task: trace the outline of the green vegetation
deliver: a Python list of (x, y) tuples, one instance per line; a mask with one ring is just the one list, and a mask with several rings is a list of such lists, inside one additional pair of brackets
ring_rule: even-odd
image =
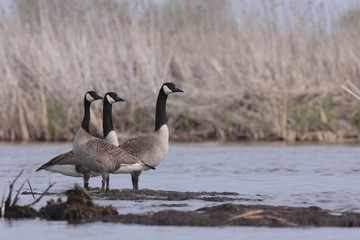
[(143, 121), (143, 113), (141, 109), (140, 110), (138, 102), (135, 102), (134, 111), (133, 109), (134, 121), (134, 131), (137, 132), (141, 130), (142, 129)]

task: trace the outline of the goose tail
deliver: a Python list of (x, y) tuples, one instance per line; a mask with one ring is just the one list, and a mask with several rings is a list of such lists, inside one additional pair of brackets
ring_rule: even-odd
[(145, 163), (143, 163), (145, 166), (151, 169), (156, 170), (156, 168)]
[(44, 165), (43, 165), (36, 170), (36, 171), (40, 171), (40, 170), (44, 169)]

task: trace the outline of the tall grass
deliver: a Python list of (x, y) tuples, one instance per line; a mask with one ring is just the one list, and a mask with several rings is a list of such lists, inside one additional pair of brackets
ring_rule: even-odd
[[(247, 2), (206, 0), (163, 1), (159, 3), (148, 1), (127, 1), (17, 0), (9, 11), (2, 11), (0, 19), (0, 140), (72, 140), (80, 124), (83, 111), (82, 100), (86, 90), (95, 90), (103, 94), (107, 91), (115, 91), (128, 102), (113, 106), (115, 126), (121, 137), (153, 130), (155, 101), (161, 84), (166, 81), (174, 81), (185, 93), (170, 96), (168, 100), (168, 120), (173, 140), (213, 140), (270, 139), (335, 141), (358, 137), (360, 105), (339, 88), (341, 82), (348, 78), (357, 83), (360, 73), (360, 32), (354, 21), (333, 17), (330, 32), (327, 13), (322, 6), (309, 5), (310, 11), (302, 13), (289, 3), (279, 11), (279, 1), (264, 1), (253, 11), (253, 6), (246, 6)], [(92, 109), (92, 129), (101, 133), (101, 103), (94, 102)]]

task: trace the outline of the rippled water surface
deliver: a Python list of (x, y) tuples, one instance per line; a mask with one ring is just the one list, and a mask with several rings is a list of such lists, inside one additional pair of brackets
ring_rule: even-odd
[[(153, 171), (144, 172), (140, 177), (139, 187), (156, 190), (237, 192), (249, 201), (235, 203), (252, 204), (262, 204), (296, 206), (317, 206), (337, 212), (350, 211), (360, 212), (360, 146), (327, 145), (323, 146), (287, 146), (265, 145), (221, 145), (213, 143), (205, 144), (172, 144), (165, 160)], [(272, 236), (278, 239), (303, 239), (307, 237), (313, 239), (360, 239), (360, 229), (332, 228), (291, 228), (279, 229), (244, 227), (221, 227), (211, 228), (189, 227), (154, 227), (101, 223), (96, 223), (81, 225), (69, 225), (64, 222), (50, 222), (38, 220), (22, 220), (20, 221), (4, 221), (0, 227), (2, 239), (11, 239), (20, 235), (28, 239), (45, 239), (51, 233), (53, 239), (61, 239), (65, 236), (85, 236), (89, 239), (99, 238), (100, 234), (116, 237), (138, 237), (145, 236), (149, 239), (167, 239), (168, 235), (175, 239), (234, 237), (252, 239), (261, 238), (273, 239)], [(17, 145), (1, 144), (0, 149), (1, 162), (0, 175), (0, 185), (1, 193), (9, 180), (16, 176), (20, 169), (25, 169), (25, 174), (18, 180), (18, 185), (35, 169), (54, 156), (70, 149), (71, 144), (43, 144)], [(58, 174), (42, 171), (34, 174), (31, 179), (31, 184), (35, 192), (42, 192), (50, 182), (57, 181), (50, 192), (61, 192), (72, 187), (75, 182), (82, 184), (82, 179), (69, 177)], [(119, 213), (157, 211), (169, 208), (160, 201), (102, 201), (96, 202), (103, 205), (111, 204), (117, 208)], [(129, 175), (111, 175), (110, 188), (127, 189), (131, 188), (131, 180)], [(195, 200), (185, 202), (187, 207), (171, 207), (178, 210), (193, 210), (201, 207), (219, 204)], [(100, 187), (101, 177), (90, 179), (90, 187)], [(21, 195), (21, 204), (31, 203), (33, 197), (29, 195)], [(49, 197), (47, 196), (34, 207), (38, 208), (44, 206)], [(29, 191), (27, 184), (23, 190)]]

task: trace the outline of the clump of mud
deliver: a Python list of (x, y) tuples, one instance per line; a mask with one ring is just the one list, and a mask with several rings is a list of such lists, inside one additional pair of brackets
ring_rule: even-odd
[[(3, 217), (10, 219), (13, 218), (15, 219), (20, 218), (35, 218), (39, 215), (37, 215), (37, 211), (33, 208), (28, 206), (21, 206), (17, 205), (13, 206), (6, 205), (6, 210), (4, 213)], [(1, 212), (2, 210), (4, 208), (1, 208)]]
[(99, 206), (93, 203), (93, 202), (86, 190), (75, 184), (75, 188), (67, 191), (65, 193), (67, 197), (67, 201), (63, 203), (61, 197), (56, 202), (52, 199), (46, 203), (48, 204), (39, 210), (39, 216), (48, 220), (65, 220), (71, 223), (78, 223), (86, 219), (108, 216), (109, 215), (117, 215), (118, 213), (116, 209), (110, 205), (105, 207)]

